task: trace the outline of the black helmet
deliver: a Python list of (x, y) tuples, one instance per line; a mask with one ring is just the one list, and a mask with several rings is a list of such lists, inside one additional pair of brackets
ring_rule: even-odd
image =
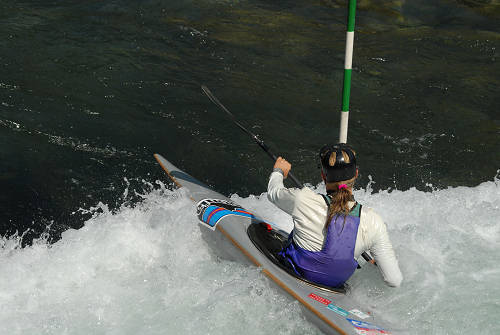
[[(356, 174), (356, 159), (355, 154), (351, 147), (344, 143), (337, 143), (323, 146), (319, 153), (322, 170), (325, 176), (327, 183), (342, 181), (352, 179)], [(334, 151), (336, 154), (336, 160), (334, 166), (330, 166), (329, 162), (330, 156)], [(345, 161), (343, 156), (342, 151), (348, 155), (349, 159), (349, 163)]]

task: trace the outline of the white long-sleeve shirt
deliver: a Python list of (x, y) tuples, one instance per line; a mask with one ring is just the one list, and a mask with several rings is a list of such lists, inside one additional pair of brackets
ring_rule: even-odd
[[(283, 187), (283, 175), (279, 172), (273, 172), (269, 178), (267, 198), (280, 209), (292, 216), (294, 224), (294, 242), (301, 248), (312, 251), (321, 251), (326, 235), (325, 226), (328, 208), (323, 197), (307, 187), (300, 189)], [(360, 215), (360, 221), (355, 246), (354, 256), (357, 260), (364, 251), (369, 251), (374, 258), (387, 285), (397, 287), (401, 284), (402, 275), (388, 235), (386, 226), (382, 219), (373, 209), (363, 206)], [(355, 204), (351, 201), (350, 206)]]

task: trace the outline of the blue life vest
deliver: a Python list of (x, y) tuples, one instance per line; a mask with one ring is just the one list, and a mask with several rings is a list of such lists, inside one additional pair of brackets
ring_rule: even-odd
[(343, 284), (354, 272), (359, 264), (354, 258), (354, 252), (356, 240), (360, 219), (361, 205), (357, 203), (348, 215), (346, 215), (344, 224), (344, 215), (335, 215), (329, 225), (325, 241), (321, 251), (310, 251), (297, 246), (293, 241), (293, 231), (289, 237), (289, 243), (280, 253), (284, 260), (299, 276), (316, 283), (332, 287), (337, 287)]

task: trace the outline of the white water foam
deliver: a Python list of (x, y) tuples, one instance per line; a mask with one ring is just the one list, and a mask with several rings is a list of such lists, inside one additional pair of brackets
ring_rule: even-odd
[[(0, 239), (0, 334), (319, 334), (318, 330), (304, 319), (298, 303), (279, 290), (254, 267), (218, 258), (202, 237), (192, 202), (184, 192), (167, 190), (160, 182), (159, 187), (146, 192), (142, 203), (132, 208), (125, 206), (112, 214), (103, 203), (90, 210), (94, 214), (81, 230), (67, 230), (56, 244), (48, 245), (42, 238), (32, 246), (21, 249), (15, 237)], [(350, 281), (353, 296), (371, 310), (375, 310), (415, 334), (500, 334), (500, 324), (497, 319), (500, 314), (500, 267), (496, 256), (500, 253), (500, 181), (496, 180), (471, 188), (461, 187), (422, 193), (414, 189), (406, 191), (386, 191), (372, 194), (369, 188), (354, 193), (359, 201), (376, 209), (385, 220), (404, 275), (403, 285), (397, 289), (386, 287), (375, 267), (367, 265), (357, 272)], [(291, 230), (291, 220), (272, 205), (264, 195), (244, 198), (234, 195), (232, 199), (269, 221), (286, 230)]]

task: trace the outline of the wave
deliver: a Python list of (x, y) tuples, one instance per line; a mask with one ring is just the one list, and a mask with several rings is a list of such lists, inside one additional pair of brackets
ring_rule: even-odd
[[(66, 230), (58, 242), (50, 245), (43, 236), (29, 247), (20, 248), (19, 236), (0, 238), (0, 334), (168, 334), (173, 333), (210, 334), (320, 334), (318, 330), (303, 317), (300, 305), (277, 288), (254, 267), (220, 258), (203, 238), (192, 202), (183, 190), (170, 190), (159, 181), (140, 194), (144, 201), (134, 205), (124, 200), (124, 206), (113, 212), (103, 203), (81, 211), (93, 215), (80, 230)], [(495, 256), (500, 252), (500, 182), (496, 179), (473, 187), (460, 187), (424, 192), (413, 189), (402, 191), (395, 190), (372, 193), (370, 187), (355, 192), (356, 198), (366, 206), (373, 207), (384, 218), (404, 276), (403, 285), (397, 289), (386, 287), (375, 267), (365, 266), (350, 279), (351, 295), (365, 304), (366, 309), (380, 313), (415, 334), (500, 333), (500, 326), (494, 321), (500, 312), (499, 266)], [(258, 196), (241, 197), (233, 194), (232, 199), (283, 229), (291, 230), (291, 218), (269, 203), (265, 193)]]

